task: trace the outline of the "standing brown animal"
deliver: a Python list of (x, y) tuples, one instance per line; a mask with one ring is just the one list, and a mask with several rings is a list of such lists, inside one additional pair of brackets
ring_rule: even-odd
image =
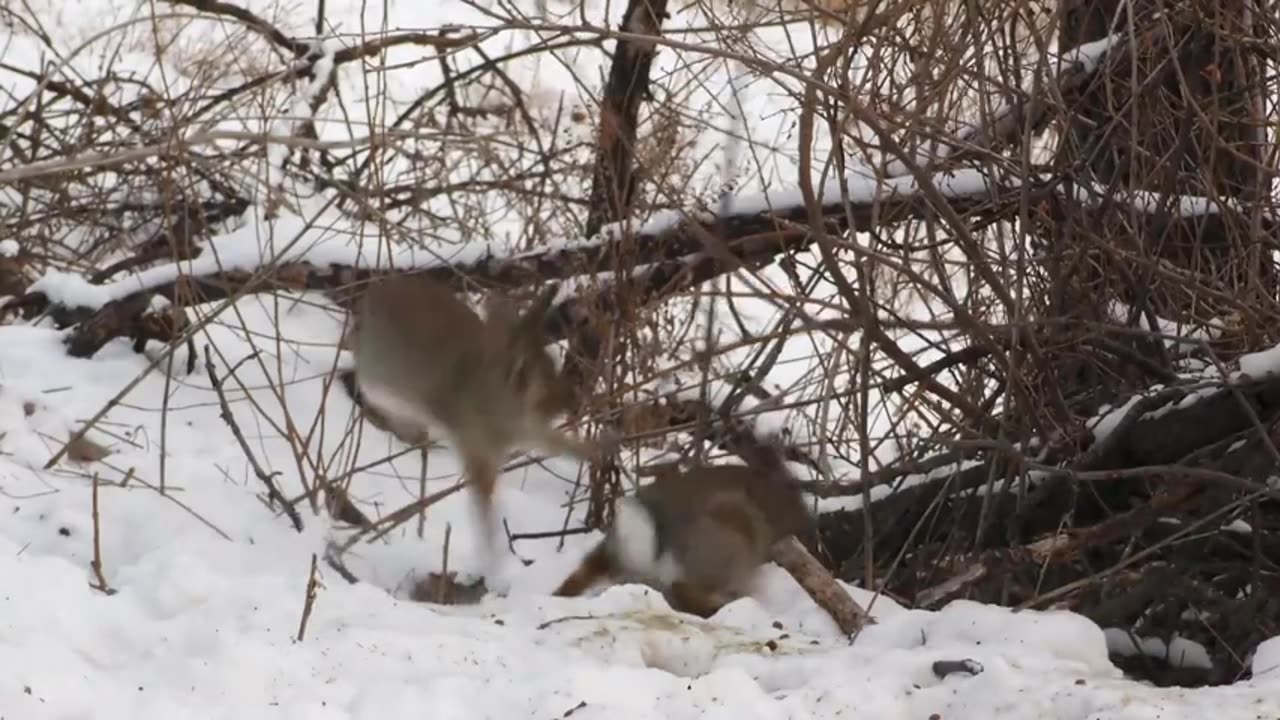
[(643, 583), (662, 591), (674, 609), (708, 618), (728, 602), (749, 594), (758, 569), (767, 561), (772, 544), (793, 534), (804, 542), (813, 538), (814, 524), (797, 485), (788, 477), (737, 465), (699, 466), (683, 474), (665, 473), (638, 490), (633, 498), (621, 498), (615, 508), (615, 521), (605, 537), (553, 594), (560, 596), (577, 596), (601, 579)]
[(545, 291), (525, 314), (518, 315), (508, 299), (492, 292), (486, 300), (486, 316), (483, 320), (447, 287), (421, 277), (392, 275), (368, 288), (359, 306), (354, 352), (356, 386), (365, 403), (382, 415), (398, 437), (417, 441), (428, 427), (439, 429), (461, 459), (466, 480), (471, 487), (484, 533), (488, 563), (496, 560), (497, 525), (492, 506), (498, 470), (512, 449), (533, 447), (586, 460), (596, 455), (598, 446), (552, 427), (552, 417), (571, 410), (572, 390), (547, 351), (543, 323), (554, 293)]

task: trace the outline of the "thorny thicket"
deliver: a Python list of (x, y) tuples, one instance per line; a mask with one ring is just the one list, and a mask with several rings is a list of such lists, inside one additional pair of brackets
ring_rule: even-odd
[[(843, 576), (927, 608), (960, 596), (1028, 607), (1065, 606), (1137, 635), (1188, 636), (1209, 647), (1215, 669), (1179, 668), (1175, 658), (1122, 659), (1159, 682), (1226, 682), (1247, 671), (1250, 648), (1279, 629), (1275, 486), (1280, 380), (1231, 376), (1239, 356), (1276, 343), (1275, 241), (1271, 210), (1277, 13), (1252, 3), (1176, 4), (1150, 0), (1047, 3), (937, 0), (633, 3), (457, 4), (477, 25), (407, 29), (335, 27), (323, 7), (292, 6), (265, 17), (228, 3), (170, 0), (81, 39), (50, 29), (51, 13), (28, 5), (0, 9), (12, 45), (0, 72), (25, 82), (0, 105), (0, 239), (18, 239), (20, 255), (0, 259), (0, 293), (16, 296), (10, 308), (73, 328), (69, 351), (88, 356), (114, 337), (170, 341), (237, 318), (225, 301), (247, 292), (344, 301), (368, 272), (296, 261), (153, 284), (99, 309), (24, 289), (50, 268), (82, 274), (95, 283), (204, 252), (207, 240), (256, 220), (332, 204), (344, 224), (391, 246), (420, 245), (440, 257), (432, 272), (455, 283), (520, 288), (568, 279), (570, 297), (555, 322), (586, 387), (581, 415), (622, 430), (625, 452), (611, 472), (592, 471), (592, 522), (604, 522), (602, 501), (660, 449), (715, 456), (751, 453), (757, 435), (777, 431), (790, 466), (821, 496), (829, 563)], [(645, 39), (616, 30), (629, 12), (665, 6), (656, 64), (613, 88), (640, 105), (635, 148), (609, 170), (634, 174), (635, 196), (621, 202), (629, 232), (580, 247), (596, 171), (622, 116), (602, 104), (611, 70)], [(308, 451), (314, 421), (281, 410), (298, 456), (296, 477), (279, 479), (285, 494), (364, 527), (352, 537), (380, 536), (442, 496), (432, 494), (378, 521), (360, 498), (360, 472), (339, 447), (372, 431), (346, 433), (324, 454)], [(797, 188), (772, 196), (772, 215), (721, 200), (722, 193)], [(904, 192), (872, 203), (866, 173), (892, 181)], [(857, 170), (861, 177), (821, 198), (822, 181)], [(644, 227), (646, 220), (671, 209), (685, 213), (679, 222)], [(935, 172), (951, 166), (969, 173), (951, 184)], [(156, 310), (153, 293), (176, 303)]]

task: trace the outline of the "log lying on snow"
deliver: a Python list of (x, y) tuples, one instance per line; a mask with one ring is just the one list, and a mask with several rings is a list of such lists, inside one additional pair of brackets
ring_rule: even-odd
[[(880, 559), (955, 537), (995, 552), (1013, 551), (1041, 575), (1045, 562), (1063, 561), (1089, 547), (1118, 541), (1153, 525), (1168, 511), (1191, 503), (1201, 514), (1222, 506), (1228, 498), (1248, 496), (1273, 501), (1280, 497), (1280, 488), (1272, 486), (1280, 466), (1268, 429), (1280, 420), (1280, 374), (1253, 378), (1238, 375), (1215, 387), (1166, 388), (1146, 394), (1161, 401), (1145, 408), (1135, 397), (1106, 422), (1112, 429), (1077, 456), (1064, 458), (1052, 472), (1028, 467), (1030, 461), (996, 452), (962, 454), (951, 452), (879, 472), (874, 484), (906, 486), (874, 503), (868, 513), (858, 509), (828, 513), (821, 518), (823, 541), (835, 557), (846, 558), (851, 567), (860, 567), (864, 523), (871, 522), (876, 535), (874, 551)], [(1011, 558), (1001, 555), (952, 565), (951, 574), (929, 561), (921, 564), (935, 574), (914, 589), (933, 602), (952, 596), (984, 575), (1003, 573)], [(972, 493), (995, 479), (997, 491), (1004, 476), (1024, 472), (1039, 473), (1039, 490), (1019, 507), (1013, 494), (995, 492), (983, 517), (983, 498)], [(1259, 536), (1266, 554), (1280, 554), (1280, 540)], [(1139, 409), (1125, 421), (1114, 421), (1135, 408)], [(1132, 507), (1135, 496), (1151, 497)], [(947, 519), (928, 526), (931, 517)], [(915, 533), (921, 521), (926, 529)]]
[(775, 544), (771, 549), (771, 558), (791, 575), (820, 607), (827, 612), (846, 636), (852, 636), (874, 620), (835, 580), (831, 575), (795, 537), (788, 537)]

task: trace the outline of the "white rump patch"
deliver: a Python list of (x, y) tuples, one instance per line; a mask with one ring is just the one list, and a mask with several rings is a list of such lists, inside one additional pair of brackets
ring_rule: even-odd
[(612, 531), (612, 550), (617, 561), (626, 572), (648, 577), (653, 577), (657, 569), (657, 531), (652, 516), (642, 503), (630, 497), (623, 497), (618, 500), (615, 506), (615, 516)]
[(392, 420), (404, 424), (412, 424), (420, 429), (429, 428), (433, 429), (438, 424), (422, 404), (414, 402), (407, 397), (403, 390), (374, 381), (362, 378), (357, 367), (356, 374), (356, 384), (365, 402)]

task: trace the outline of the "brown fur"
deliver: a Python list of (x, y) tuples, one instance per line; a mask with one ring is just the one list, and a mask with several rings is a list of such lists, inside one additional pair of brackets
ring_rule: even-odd
[(354, 347), (356, 382), (364, 402), (380, 416), (381, 423), (403, 439), (420, 439), (429, 423), (439, 426), (459, 455), (491, 543), (497, 528), (492, 506), (498, 471), (509, 453), (518, 447), (538, 447), (556, 454), (570, 454), (586, 461), (598, 452), (595, 445), (551, 427), (553, 416), (570, 410), (572, 392), (547, 351), (543, 323), (553, 295), (545, 291), (525, 314), (519, 315), (508, 299), (490, 293), (483, 320), (444, 285), (421, 277), (396, 275), (381, 280), (367, 290), (359, 306)]
[(599, 581), (640, 581), (662, 590), (673, 608), (707, 618), (728, 602), (748, 594), (756, 570), (767, 561), (771, 546), (777, 541), (793, 534), (805, 541), (813, 535), (813, 523), (798, 487), (788, 479), (737, 465), (700, 466), (683, 474), (663, 473), (637, 491), (636, 498), (655, 521), (665, 547), (680, 565), (682, 575), (664, 588), (656, 577), (629, 578), (612, 550), (613, 531), (589, 553), (571, 575), (554, 591), (556, 596), (577, 596)]
[(610, 576), (613, 571), (612, 561), (606, 543), (598, 544), (589, 552), (575, 569), (561, 584), (556, 590), (555, 595), (566, 597), (579, 596), (599, 580)]

